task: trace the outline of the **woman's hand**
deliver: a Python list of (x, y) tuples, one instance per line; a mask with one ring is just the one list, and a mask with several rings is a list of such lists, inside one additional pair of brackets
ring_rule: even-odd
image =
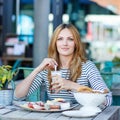
[(77, 90), (80, 86), (80, 85), (76, 83), (69, 80), (63, 79), (65, 78), (57, 77), (59, 78), (51, 83), (52, 86), (52, 90), (55, 90), (55, 93), (57, 93), (61, 90)]
[(67, 80), (66, 80), (63, 78), (60, 77), (51, 83), (52, 85), (52, 90), (55, 90), (55, 93), (57, 93), (61, 90), (66, 90), (70, 89), (70, 85), (71, 83)]
[(58, 65), (56, 61), (54, 59), (50, 58), (45, 58), (42, 62), (38, 67), (39, 68), (42, 70), (52, 68), (54, 68), (55, 65)]

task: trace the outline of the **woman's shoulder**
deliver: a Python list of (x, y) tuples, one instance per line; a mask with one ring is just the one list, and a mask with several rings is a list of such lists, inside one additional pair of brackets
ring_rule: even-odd
[(95, 65), (93, 61), (89, 60), (85, 61), (87, 62), (83, 62), (83, 66), (91, 66)]
[(90, 60), (88, 60), (82, 64), (82, 68), (84, 69), (88, 69), (86, 70), (91, 69), (96, 69), (96, 66), (94, 62)]
[(84, 64), (83, 62), (82, 69), (83, 71), (87, 71), (85, 72), (91, 74), (96, 74), (97, 73), (98, 75), (98, 70), (94, 62), (89, 60), (87, 60)]

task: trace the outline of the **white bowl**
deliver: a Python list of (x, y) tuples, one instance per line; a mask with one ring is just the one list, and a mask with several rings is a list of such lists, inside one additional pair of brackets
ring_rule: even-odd
[(101, 112), (101, 110), (98, 106), (104, 102), (105, 100), (105, 98), (106, 94), (100, 93), (90, 93), (80, 92), (77, 92), (73, 93), (73, 94), (77, 102), (83, 106), (79, 109), (84, 112), (92, 112), (96, 113)]

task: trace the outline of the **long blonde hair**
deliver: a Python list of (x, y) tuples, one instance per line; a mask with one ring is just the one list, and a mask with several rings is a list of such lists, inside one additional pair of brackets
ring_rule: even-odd
[[(75, 47), (73, 57), (70, 64), (69, 63), (70, 76), (70, 80), (72, 81), (76, 81), (79, 76), (81, 75), (82, 63), (82, 62), (86, 62), (85, 52), (84, 47), (81, 41), (79, 32), (78, 31), (74, 26), (75, 25), (69, 24), (60, 24), (55, 30), (53, 34), (49, 45), (48, 52), (48, 57), (52, 58), (56, 60), (58, 64), (58, 69), (60, 69), (61, 61), (60, 63), (59, 54), (57, 50), (56, 43), (56, 42), (58, 38), (58, 36), (61, 31), (62, 30), (66, 28), (70, 30), (73, 35), (73, 38), (75, 43)], [(48, 77), (50, 82), (51, 81), (49, 76), (50, 74), (49, 72)]]

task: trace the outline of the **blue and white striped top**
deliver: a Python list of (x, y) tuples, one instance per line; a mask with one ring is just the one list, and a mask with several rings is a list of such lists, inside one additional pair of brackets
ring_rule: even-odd
[[(93, 62), (88, 60), (86, 63), (83, 63), (82, 68), (81, 76), (78, 78), (76, 82), (81, 85), (84, 85), (89, 87), (95, 90), (101, 90), (108, 89), (108, 88), (105, 83), (100, 74), (100, 73), (97, 68)], [(32, 84), (31, 85), (28, 95), (28, 96), (32, 93), (44, 82), (46, 86), (48, 97), (48, 99), (53, 100), (51, 99), (58, 98), (63, 98), (67, 100), (70, 100), (75, 101), (74, 96), (73, 98), (73, 94), (68, 91), (64, 90), (62, 90), (58, 93), (54, 94), (50, 92), (52, 91), (49, 90), (50, 83), (49, 85), (48, 77), (47, 74), (48, 76), (48, 71), (46, 70), (39, 72), (36, 76)], [(60, 69), (60, 70), (62, 73), (62, 77), (68, 80), (69, 80), (70, 71), (67, 69)], [(111, 105), (112, 100), (112, 96), (111, 92), (109, 92), (106, 98), (106, 106), (107, 106)]]

